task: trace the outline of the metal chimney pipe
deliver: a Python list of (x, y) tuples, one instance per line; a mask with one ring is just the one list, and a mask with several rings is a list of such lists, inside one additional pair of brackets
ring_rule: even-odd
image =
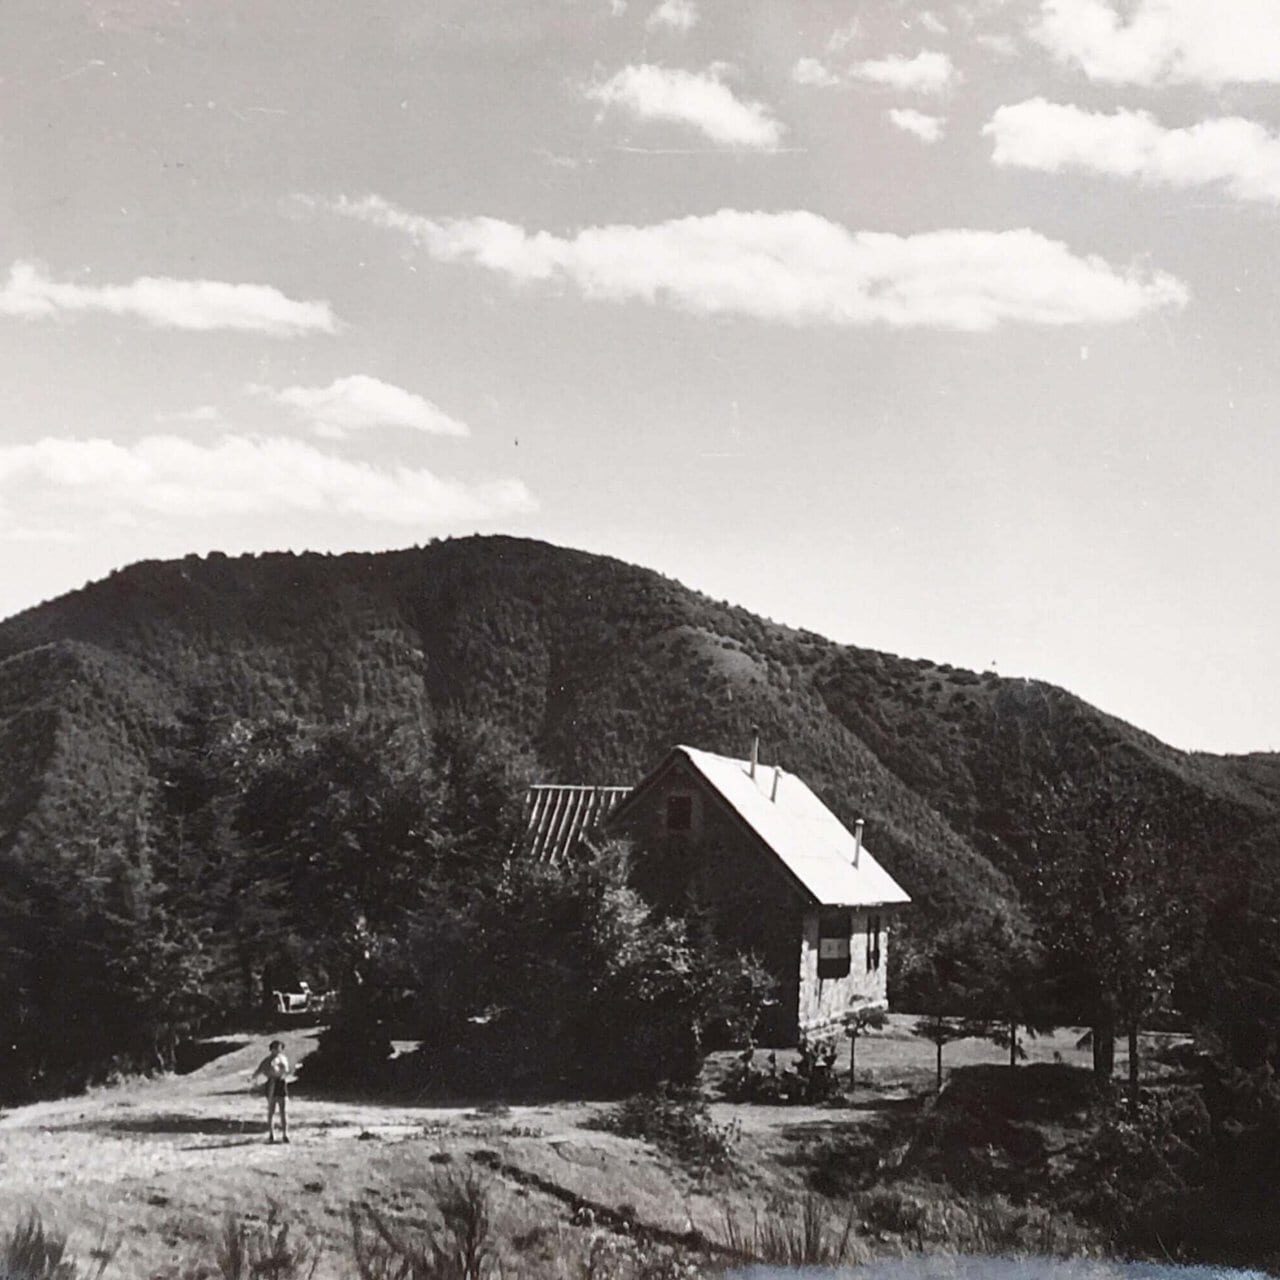
[(775, 764), (775, 768), (774, 772), (770, 798), (772, 802), (776, 802), (780, 777), (780, 766)]
[(755, 780), (759, 758), (760, 732), (758, 725), (753, 725), (751, 730), (752, 734), (752, 741), (750, 759), (749, 776)]
[(859, 866), (865, 822), (863, 818), (859, 817), (855, 822), (855, 827), (854, 831), (855, 839), (855, 846), (853, 864), (856, 869)]

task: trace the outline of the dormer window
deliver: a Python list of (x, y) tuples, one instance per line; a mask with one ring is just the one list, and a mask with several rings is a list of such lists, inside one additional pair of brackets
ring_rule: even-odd
[(668, 834), (689, 834), (693, 829), (693, 796), (688, 794), (674, 794), (667, 797), (666, 804), (665, 825)]

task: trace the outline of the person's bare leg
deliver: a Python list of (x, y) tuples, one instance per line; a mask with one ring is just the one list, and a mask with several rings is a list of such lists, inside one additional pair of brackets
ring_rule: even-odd
[(288, 1123), (287, 1112), (287, 1095), (282, 1093), (278, 1100), (281, 1128), (282, 1142), (289, 1143)]
[(267, 1105), (268, 1142), (275, 1143), (275, 1131), (274, 1127), (275, 1113), (278, 1103), (274, 1086), (269, 1086)]

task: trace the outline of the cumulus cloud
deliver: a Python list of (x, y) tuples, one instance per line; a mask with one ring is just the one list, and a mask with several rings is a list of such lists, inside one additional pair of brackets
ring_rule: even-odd
[(764, 150), (776, 149), (784, 135), (784, 128), (762, 103), (740, 100), (723, 78), (727, 69), (717, 63), (704, 72), (690, 72), (646, 64), (627, 66), (606, 81), (588, 86), (586, 96), (606, 107), (619, 107), (640, 120), (674, 122), (695, 128), (714, 141), (727, 146)]
[(406, 428), (429, 434), (464, 436), (469, 434), (467, 426), (448, 415), (431, 401), (417, 394), (368, 375), (353, 375), (337, 379), (326, 387), (291, 386), (279, 390), (254, 384), (249, 390), (293, 411), (310, 424), (318, 435), (331, 439), (342, 438), (351, 432), (387, 427)]
[(651, 30), (662, 28), (682, 33), (690, 30), (699, 22), (699, 13), (694, 0), (664, 0), (649, 14), (645, 25)]
[(855, 78), (901, 91), (928, 94), (940, 94), (950, 88), (958, 76), (948, 54), (936, 51), (922, 51), (912, 58), (896, 55), (856, 63), (848, 73)]
[(792, 68), (791, 77), (795, 83), (812, 87), (832, 87), (840, 84), (840, 78), (831, 71), (818, 59), (810, 57), (800, 57)]
[(1280, 82), (1280, 6), (1273, 0), (1138, 0), (1122, 6), (1114, 0), (1043, 0), (1030, 33), (1061, 61), (1078, 66), (1093, 80), (1149, 86), (1164, 83), (1195, 83), (1212, 86), (1234, 83)]
[(943, 133), (946, 118), (927, 114), (908, 108), (893, 108), (886, 113), (890, 121), (898, 129), (913, 135), (927, 144), (933, 144), (940, 140)]
[(511, 478), (476, 484), (438, 476), (423, 468), (383, 467), (330, 455), (303, 441), (284, 438), (225, 435), (213, 443), (199, 443), (171, 435), (151, 435), (128, 445), (105, 439), (44, 438), (27, 444), (0, 445), (0, 530), (26, 529), (55, 512), (63, 525), (69, 517), (97, 516), (113, 523), (131, 523), (150, 518), (189, 520), (285, 513), (356, 517), (389, 525), (424, 526), (485, 519), (533, 509), (536, 503), (523, 483)]
[(1237, 199), (1280, 202), (1280, 138), (1256, 122), (1236, 117), (1209, 119), (1185, 128), (1165, 128), (1147, 111), (1121, 109), (1113, 113), (1099, 113), (1038, 98), (998, 108), (983, 131), (994, 140), (993, 163), (1050, 172), (1072, 169), (1135, 179), (1149, 183), (1185, 187), (1220, 184)]
[(564, 237), (491, 218), (435, 220), (399, 209), (374, 195), (355, 201), (342, 199), (332, 207), (340, 214), (407, 235), (436, 261), (479, 265), (521, 284), (552, 281), (570, 283), (589, 299), (669, 305), (698, 315), (726, 315), (793, 324), (924, 326), (980, 332), (1007, 322), (1103, 324), (1129, 320), (1155, 308), (1184, 305), (1188, 295), (1182, 283), (1166, 273), (1116, 269), (1098, 256), (1078, 256), (1065, 245), (1027, 229), (998, 232), (958, 229), (903, 236), (880, 232), (856, 232), (807, 211), (774, 213), (725, 210), (646, 226), (619, 225), (590, 227)]
[(0, 314), (30, 319), (94, 312), (138, 319), (155, 327), (193, 331), (225, 330), (255, 332), (280, 337), (336, 332), (339, 325), (327, 301), (294, 301), (272, 286), (143, 276), (125, 285), (99, 285), (55, 282), (35, 263), (16, 262), (0, 291)]

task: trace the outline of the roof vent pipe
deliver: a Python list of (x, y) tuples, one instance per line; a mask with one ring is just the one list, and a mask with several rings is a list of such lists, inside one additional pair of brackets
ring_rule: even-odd
[(755, 780), (759, 757), (760, 731), (758, 725), (753, 725), (751, 730), (752, 734), (752, 740), (749, 769), (749, 776)]
[(780, 777), (780, 766), (775, 765), (770, 800), (776, 803), (777, 796)]
[(854, 830), (855, 844), (853, 864), (856, 869), (859, 866), (863, 835), (865, 823), (864, 819), (860, 817), (855, 822)]

